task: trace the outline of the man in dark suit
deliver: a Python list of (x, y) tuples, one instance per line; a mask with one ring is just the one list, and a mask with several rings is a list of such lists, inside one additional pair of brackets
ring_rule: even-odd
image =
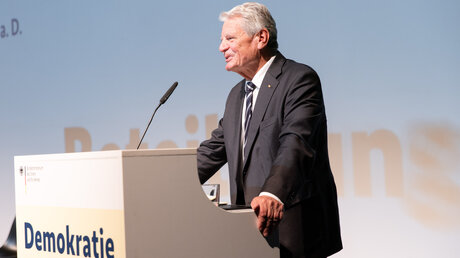
[(228, 97), (223, 118), (219, 122), (218, 128), (214, 130), (210, 139), (203, 142), (198, 149), (198, 170), (201, 183), (205, 182), (222, 166), (228, 162), (232, 203), (251, 205), (257, 216), (257, 222), (259, 229), (264, 236), (269, 236), (274, 229), (278, 228), (281, 257), (326, 257), (342, 249), (338, 212), (336, 189), (328, 158), (326, 118), (320, 81), (314, 70), (307, 66), (288, 59), (278, 52), (276, 24), (266, 6), (256, 3), (246, 3), (221, 14), (220, 19), (224, 21), (219, 49), (224, 55), (226, 62), (226, 70), (236, 72), (245, 78), (231, 90)]

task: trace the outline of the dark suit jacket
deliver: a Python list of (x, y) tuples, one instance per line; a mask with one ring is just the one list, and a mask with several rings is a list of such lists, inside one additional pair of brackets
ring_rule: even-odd
[(282, 253), (300, 257), (324, 257), (339, 251), (342, 247), (339, 223), (336, 189), (328, 158), (326, 118), (320, 81), (316, 73), (311, 67), (286, 59), (279, 52), (266, 74), (259, 92), (248, 131), (247, 147), (244, 164), (241, 164), (240, 140), (241, 128), (241, 116), (244, 97), (244, 80), (237, 84), (231, 91), (228, 97), (224, 115), (219, 123), (218, 128), (214, 130), (210, 139), (203, 142), (198, 149), (198, 170), (201, 183), (205, 182), (222, 166), (228, 162), (231, 199), (235, 204), (237, 190), (244, 191), (246, 205), (262, 191), (269, 192), (280, 198), (285, 207), (284, 217), (279, 226), (279, 236)]

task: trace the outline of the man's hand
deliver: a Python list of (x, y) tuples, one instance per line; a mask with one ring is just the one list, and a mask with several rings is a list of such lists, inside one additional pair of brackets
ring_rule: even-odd
[(279, 223), (283, 216), (283, 208), (284, 208), (283, 204), (279, 202), (273, 198), (268, 196), (259, 196), (252, 199), (251, 206), (257, 216), (257, 225), (261, 233), (266, 237), (273, 231)]

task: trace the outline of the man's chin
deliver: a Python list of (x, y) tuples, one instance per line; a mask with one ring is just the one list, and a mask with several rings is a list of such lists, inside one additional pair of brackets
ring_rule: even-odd
[(235, 72), (237, 72), (237, 67), (236, 67), (232, 64), (231, 63), (227, 63), (226, 67), (224, 68), (228, 71)]

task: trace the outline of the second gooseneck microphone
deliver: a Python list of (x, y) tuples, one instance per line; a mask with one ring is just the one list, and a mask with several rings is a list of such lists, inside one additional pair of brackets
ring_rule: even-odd
[(160, 106), (165, 103), (176, 88), (178, 86), (178, 82), (174, 82), (173, 84), (163, 96), (160, 100), (159, 104), (158, 105), (154, 111), (147, 126), (137, 147), (138, 150), (140, 146), (149, 127), (152, 121), (155, 114)]

